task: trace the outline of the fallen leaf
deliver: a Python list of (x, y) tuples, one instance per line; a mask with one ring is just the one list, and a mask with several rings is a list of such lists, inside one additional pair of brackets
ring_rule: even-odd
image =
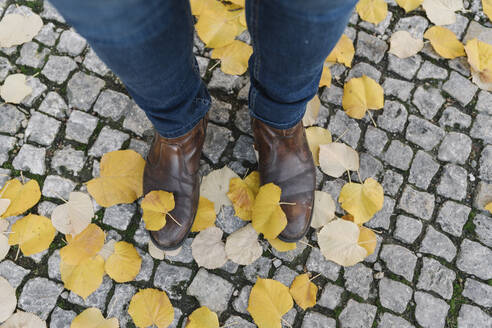
[(329, 260), (343, 266), (351, 266), (360, 262), (368, 255), (366, 249), (358, 244), (360, 229), (355, 223), (346, 220), (336, 219), (324, 226), (318, 234), (318, 243), (321, 252), (327, 260)]
[(172, 193), (160, 190), (155, 190), (148, 193), (144, 198), (141, 203), (141, 208), (143, 209), (143, 213), (142, 218), (145, 223), (145, 229), (152, 231), (156, 231), (162, 229), (166, 223), (167, 217), (174, 208), (175, 206), (175, 202), (174, 197)]
[(192, 15), (196, 16), (200, 16), (201, 12), (205, 9), (203, 8), (217, 6), (218, 8), (214, 10), (221, 10), (220, 6), (222, 5), (219, 1), (215, 0), (191, 0), (190, 2), (192, 13)]
[(268, 239), (269, 243), (278, 251), (281, 252), (285, 252), (290, 251), (296, 249), (297, 245), (296, 243), (290, 243), (279, 240), (281, 239), (276, 238), (274, 239)]
[(450, 30), (446, 28), (439, 26), (433, 26), (426, 31), (423, 38), (429, 39), (432, 46), (435, 51), (441, 56), (448, 59), (451, 59), (462, 56), (465, 56), (465, 51), (463, 45), (457, 38), (455, 34)]
[(358, 242), (359, 246), (365, 248), (367, 252), (367, 256), (373, 254), (376, 248), (377, 244), (377, 238), (375, 233), (370, 229), (366, 227), (362, 226), (360, 226), (360, 230)]
[(114, 252), (106, 261), (104, 267), (106, 273), (115, 281), (119, 283), (124, 283), (134, 280), (140, 271), (141, 267), (142, 259), (133, 245), (127, 242), (121, 241), (114, 244)]
[(192, 314), (188, 317), (188, 321), (185, 327), (188, 328), (219, 328), (219, 323), (218, 319), (217, 314), (213, 312), (205, 306), (203, 306), (192, 312)]
[(325, 62), (323, 65), (323, 69), (318, 88), (319, 87), (320, 88), (324, 86), (325, 86), (329, 88), (331, 85), (332, 76), (331, 73), (330, 68), (332, 64), (330, 63)]
[(235, 211), (235, 215), (241, 219), (245, 221), (251, 221), (252, 217), (252, 211), (255, 200), (255, 195), (254, 193), (245, 181), (240, 178), (231, 178), (229, 186), (229, 190), (227, 194), (233, 205)]
[(485, 207), (485, 210), (490, 211), (488, 212), (492, 213), (492, 202), (488, 203)]
[(482, 4), (483, 12), (486, 14), (490, 21), (492, 21), (492, 0), (482, 0)]
[(426, 13), (427, 17), (430, 21), (436, 25), (443, 25), (454, 24), (456, 21), (456, 16), (455, 11), (462, 10), (463, 8), (463, 0), (423, 0), (422, 6)]
[(308, 274), (301, 274), (296, 276), (291, 285), (289, 291), (294, 300), (298, 306), (305, 310), (308, 308), (313, 307), (316, 303), (316, 299), (318, 288), (315, 284), (310, 281)]
[(233, 42), (222, 47), (213, 49), (211, 54), (211, 58), (220, 59), (221, 63), (221, 69), (224, 73), (232, 75), (241, 75), (245, 73), (248, 67), (248, 61), (253, 51), (251, 46), (243, 42), (238, 40), (231, 41)]
[(223, 205), (224, 206), (228, 206), (232, 204), (227, 195), (226, 195), (229, 189), (229, 181), (233, 178), (239, 177), (236, 173), (226, 166), (222, 167), (224, 168), (210, 172), (207, 176), (203, 177), (202, 182), (200, 188), (200, 195), (208, 199), (214, 203), (215, 210), (218, 215)]
[(9, 319), (0, 326), (2, 328), (46, 328), (46, 322), (44, 321), (34, 314), (20, 311), (15, 312)]
[(407, 13), (417, 8), (422, 4), (423, 0), (396, 0), (397, 4), (404, 9), (406, 13)]
[(196, 216), (190, 232), (198, 232), (206, 229), (211, 226), (215, 225), (216, 215), (214, 205), (215, 204), (204, 197), (200, 197)]
[(310, 126), (315, 124), (320, 110), (321, 104), (320, 100), (317, 94), (307, 103), (307, 104), (305, 113), (302, 120), (303, 124), (303, 126)]
[(492, 82), (486, 82), (482, 80), (482, 77), (485, 78), (481, 73), (476, 71), (472, 68), (471, 67), (472, 80), (477, 86), (483, 90), (490, 91), (492, 91)]
[(224, 244), (221, 239), (223, 234), (222, 230), (214, 226), (201, 231), (194, 239), (191, 245), (192, 251), (192, 255), (198, 265), (207, 269), (213, 269), (222, 267), (227, 261), (227, 257)]
[(473, 71), (477, 72), (481, 82), (484, 83), (492, 83), (492, 45), (481, 41), (476, 38), (468, 41), (464, 49), (466, 53), (469, 63)]
[(15, 222), (12, 226), (12, 232), (9, 236), (9, 245), (19, 245), (20, 248), (24, 256), (28, 256), (47, 250), (56, 235), (56, 231), (48, 218), (41, 216), (30, 214)]
[(263, 250), (258, 240), (258, 235), (250, 223), (229, 235), (226, 240), (225, 249), (226, 255), (228, 259), (240, 265), (249, 265), (261, 257)]
[(305, 131), (308, 144), (313, 156), (314, 164), (319, 167), (319, 146), (325, 144), (332, 143), (332, 136), (329, 130), (321, 127), (308, 127)]
[(132, 297), (128, 310), (129, 313), (137, 327), (142, 328), (154, 325), (158, 328), (166, 328), (174, 321), (174, 310), (170, 301), (167, 295), (164, 291), (149, 288), (141, 290)]
[(289, 291), (288, 287), (277, 281), (270, 279), (263, 279), (259, 277), (256, 282), (251, 291), (247, 310), (251, 315), (256, 325), (260, 328), (281, 328), (281, 324), (282, 316), (288, 312), (293, 306), (293, 301)]
[(5, 15), (0, 23), (0, 47), (6, 47), (6, 48), (22, 44), (31, 41), (39, 32), (43, 26), (42, 19), (35, 13), (26, 16), (17, 14), (9, 14)]
[(70, 328), (119, 328), (119, 323), (117, 318), (105, 319), (104, 318), (101, 312), (98, 308), (88, 308), (75, 317), (71, 323)]
[(0, 233), (0, 261), (2, 261), (7, 255), (10, 249), (10, 247), (8, 239), (1, 231)]
[(102, 283), (104, 274), (104, 259), (99, 255), (97, 255), (92, 257), (86, 258), (75, 265), (68, 264), (62, 259), (60, 262), (60, 268), (61, 278), (66, 289), (70, 290), (84, 299), (85, 299), (95, 291), (97, 290)]
[(218, 6), (207, 6), (202, 9), (197, 24), (195, 25), (195, 29), (198, 35), (208, 48), (216, 48), (223, 47), (233, 42), (236, 36), (240, 34), (245, 29), (239, 22), (238, 16), (241, 14), (236, 11), (229, 11), (226, 6), (221, 4)]
[(258, 171), (254, 171), (244, 178), (244, 180), (245, 182), (252, 191), (256, 198), (256, 196), (260, 187), (260, 176)]
[(281, 208), (279, 203), (281, 194), (281, 188), (272, 183), (268, 183), (268, 184), (261, 186), (255, 200), (252, 215), (252, 226), (258, 233), (262, 233), (268, 239), (275, 239), (283, 230), (286, 227), (287, 223), (286, 215)]
[(10, 200), (10, 205), (7, 209), (2, 215), (1, 218), (4, 218), (12, 216), (16, 216), (22, 214), (34, 206), (38, 203), (41, 197), (41, 193), (39, 185), (36, 180), (31, 180), (23, 185), (18, 179), (13, 179), (6, 182), (4, 186), (0, 191), (1, 198)]
[(360, 0), (356, 6), (356, 10), (362, 20), (375, 24), (379, 23), (385, 19), (388, 13), (387, 4), (384, 0)]
[(112, 239), (107, 242), (106, 242), (98, 253), (105, 261), (115, 252), (115, 245), (117, 242), (116, 240)]
[(60, 249), (60, 258), (66, 263), (72, 265), (76, 265), (80, 263), (84, 260), (95, 256), (103, 247), (105, 239), (105, 233), (100, 227), (95, 224), (91, 224), (83, 231), (74, 237), (70, 235), (66, 235), (68, 245)]
[(32, 93), (32, 89), (26, 82), (26, 76), (23, 74), (11, 74), (5, 79), (4, 84), (0, 87), (0, 95), (6, 103), (18, 104), (27, 96)]
[(0, 199), (0, 217), (4, 214), (10, 205), (11, 203), (10, 199)]
[(355, 51), (352, 40), (346, 35), (342, 34), (335, 47), (328, 56), (325, 61), (332, 62), (336, 62), (341, 63), (350, 68), (353, 58), (355, 54)]
[(57, 206), (52, 213), (51, 218), (53, 226), (60, 232), (64, 234), (69, 234), (76, 235), (80, 233), (90, 224), (92, 219), (94, 216), (94, 211), (91, 198), (87, 194), (79, 192), (71, 192), (67, 203)]
[(344, 174), (348, 170), (357, 171), (359, 168), (359, 155), (354, 149), (342, 143), (334, 142), (332, 143), (324, 144), (320, 145), (319, 155), (320, 167), (323, 172), (329, 176), (337, 178)]
[(343, 186), (340, 192), (339, 199), (342, 208), (354, 216), (354, 223), (360, 225), (370, 220), (376, 212), (382, 209), (384, 200), (384, 194), (382, 186), (375, 180), (371, 178), (367, 178), (363, 184), (357, 183), (348, 183)]
[(412, 56), (418, 53), (422, 49), (424, 44), (422, 40), (413, 38), (411, 34), (407, 31), (397, 31), (392, 34), (390, 40), (390, 48), (388, 52), (393, 54), (400, 58), (407, 58)]
[(155, 246), (152, 241), (149, 241), (148, 244), (148, 251), (151, 256), (156, 259), (160, 260), (164, 260), (166, 253), (162, 250)]
[(0, 276), (0, 322), (6, 321), (13, 313), (15, 311), (17, 304), (17, 300), (15, 290), (6, 279)]
[(141, 155), (132, 150), (119, 150), (104, 154), (101, 159), (100, 166), (100, 177), (91, 180), (87, 182), (87, 188), (89, 193), (96, 201), (100, 206), (107, 207), (124, 203), (131, 203), (143, 195), (143, 174), (145, 165), (145, 161)]
[(383, 108), (384, 104), (384, 92), (382, 87), (373, 79), (365, 75), (361, 76), (363, 77), (350, 79), (344, 86), (344, 91), (342, 99), (342, 106), (348, 116), (357, 119), (361, 119), (365, 116), (367, 109), (377, 110)]
[(322, 227), (335, 218), (335, 211), (336, 207), (333, 199), (329, 193), (322, 191), (315, 190), (315, 194), (312, 218), (311, 225), (315, 230)]

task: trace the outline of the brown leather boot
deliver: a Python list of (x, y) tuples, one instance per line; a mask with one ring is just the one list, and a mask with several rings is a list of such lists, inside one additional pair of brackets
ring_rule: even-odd
[(253, 118), (252, 123), (256, 149), (259, 153), (259, 169), (261, 184), (266, 184), (272, 182), (282, 188), (281, 202), (295, 203), (295, 205), (280, 205), (287, 216), (288, 224), (278, 237), (281, 241), (294, 242), (303, 238), (309, 229), (313, 210), (315, 186), (315, 168), (311, 152), (308, 145), (302, 122), (289, 129), (283, 130), (273, 128), (258, 120)]
[(144, 173), (143, 183), (144, 195), (153, 190), (162, 190), (173, 193), (175, 201), (175, 208), (169, 213), (181, 224), (179, 225), (168, 217), (165, 225), (160, 231), (150, 231), (151, 240), (157, 247), (163, 250), (173, 250), (180, 247), (188, 235), (194, 221), (199, 201), (199, 188), (200, 178), (198, 172), (200, 158), (205, 137), (207, 118), (205, 117), (189, 132), (179, 138), (165, 138), (156, 133), (147, 157), (147, 161)]

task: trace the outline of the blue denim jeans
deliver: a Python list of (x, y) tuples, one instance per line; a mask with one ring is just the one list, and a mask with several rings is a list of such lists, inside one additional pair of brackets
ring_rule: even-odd
[[(50, 0), (65, 18), (88, 42), (102, 60), (121, 79), (136, 102), (146, 113), (158, 132), (164, 137), (171, 138), (185, 134), (205, 115), (210, 106), (210, 95), (201, 79), (193, 52), (193, 22), (189, 1), (183, 0)], [(249, 100), (251, 115), (273, 127), (283, 129), (291, 128), (303, 118), (307, 102), (316, 94), (324, 61), (343, 32), (357, 0), (246, 0), (246, 17), (254, 52), (250, 59), (249, 70), (251, 85)]]

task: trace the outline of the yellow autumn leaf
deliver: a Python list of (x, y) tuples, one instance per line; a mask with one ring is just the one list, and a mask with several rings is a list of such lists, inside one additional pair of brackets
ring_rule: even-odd
[(289, 291), (288, 287), (277, 281), (270, 279), (263, 279), (258, 277), (256, 282), (251, 291), (247, 310), (251, 315), (256, 325), (260, 328), (282, 328), (281, 324), (282, 316), (288, 312), (293, 306), (293, 301)]
[(376, 234), (370, 229), (366, 227), (362, 226), (361, 225), (358, 241), (359, 246), (365, 248), (367, 252), (367, 256), (373, 254), (375, 250), (377, 245), (377, 241)]
[(0, 191), (0, 198), (10, 200), (10, 203), (5, 212), (0, 215), (0, 218), (4, 218), (19, 215), (25, 212), (37, 204), (41, 197), (41, 193), (39, 185), (36, 180), (31, 180), (23, 185), (18, 179), (13, 179), (6, 182), (2, 189)]
[(121, 241), (114, 244), (114, 253), (109, 256), (104, 265), (105, 272), (115, 281), (119, 283), (133, 281), (140, 271), (141, 267), (142, 259), (133, 245), (127, 242)]
[(9, 235), (8, 241), (9, 245), (19, 245), (20, 248), (24, 256), (29, 256), (40, 252), (46, 250), (54, 239), (56, 234), (56, 230), (53, 226), (50, 219), (43, 216), (30, 214), (15, 222), (12, 226), (12, 231)]
[[(196, 16), (200, 16), (200, 15), (204, 9), (204, 8), (217, 6), (218, 7), (222, 5), (219, 1), (215, 0), (190, 0), (191, 9), (192, 11), (192, 15)], [(220, 8), (218, 9), (214, 9), (216, 10), (220, 10)]]
[(305, 131), (308, 144), (313, 156), (314, 164), (319, 167), (319, 146), (323, 144), (327, 144), (332, 142), (332, 136), (329, 130), (325, 129), (321, 127), (308, 127)]
[(260, 176), (258, 171), (254, 171), (244, 178), (244, 180), (245, 182), (252, 191), (256, 198), (256, 196), (260, 187)]
[(356, 6), (356, 10), (362, 20), (375, 24), (379, 23), (385, 19), (388, 13), (387, 4), (384, 0), (360, 0)]
[(365, 115), (367, 110), (370, 109), (375, 110), (383, 108), (384, 104), (384, 92), (382, 87), (373, 79), (365, 75), (361, 76), (363, 77), (350, 79), (344, 86), (344, 91), (342, 99), (342, 105), (347, 115), (353, 118), (362, 119)]
[(238, 40), (231, 41), (231, 43), (219, 48), (216, 48), (212, 51), (211, 58), (221, 60), (221, 69), (224, 73), (232, 75), (241, 75), (247, 71), (248, 65), (248, 61), (253, 51), (251, 46), (243, 42)]
[(174, 210), (175, 204), (174, 197), (172, 193), (160, 190), (156, 190), (148, 193), (144, 198), (141, 203), (141, 207), (143, 211), (142, 219), (144, 220), (146, 229), (148, 230), (155, 231), (162, 229), (166, 223), (166, 218), (170, 211)]
[(279, 240), (281, 239), (276, 238), (274, 239), (268, 239), (269, 242), (277, 251), (281, 252), (285, 252), (290, 251), (296, 249), (297, 245), (296, 243), (290, 243)]
[(154, 325), (158, 328), (165, 328), (169, 326), (174, 319), (174, 310), (170, 301), (166, 293), (163, 291), (148, 288), (141, 290), (132, 297), (128, 310), (129, 313), (137, 327), (142, 328)]
[(366, 249), (359, 244), (360, 229), (358, 225), (350, 221), (339, 219), (335, 219), (324, 226), (318, 234), (318, 243), (321, 252), (327, 260), (329, 260), (343, 266), (351, 266), (362, 261), (368, 255)]
[(482, 2), (483, 12), (486, 14), (490, 21), (492, 21), (492, 0), (482, 0)]
[(240, 23), (238, 18), (242, 14), (237, 11), (229, 11), (227, 7), (219, 3), (219, 6), (207, 6), (202, 9), (197, 24), (195, 25), (195, 29), (198, 35), (208, 48), (216, 48), (223, 47), (233, 42), (236, 36), (240, 34), (245, 28)]
[(492, 45), (481, 41), (476, 38), (468, 41), (464, 48), (470, 65), (474, 71), (478, 72), (480, 80), (484, 83), (492, 83)]
[(307, 103), (305, 112), (302, 121), (304, 127), (311, 126), (315, 124), (321, 107), (321, 102), (318, 95), (317, 94)]
[(429, 40), (434, 50), (441, 56), (448, 59), (451, 59), (462, 56), (465, 56), (465, 51), (463, 45), (457, 38), (455, 34), (450, 30), (444, 27), (440, 26), (433, 26), (424, 33), (424, 38)]
[(70, 328), (119, 328), (119, 323), (117, 318), (105, 319), (104, 318), (101, 312), (98, 308), (88, 308), (75, 317), (71, 323)]
[(404, 9), (406, 13), (407, 13), (417, 8), (422, 4), (423, 0), (396, 0), (397, 4), (402, 8)]
[(99, 288), (103, 280), (104, 274), (104, 259), (99, 255), (97, 255), (92, 257), (86, 258), (76, 265), (67, 264), (63, 259), (60, 262), (60, 268), (61, 278), (66, 289), (70, 290), (81, 297), (85, 299), (91, 294)]
[(143, 174), (145, 165), (145, 161), (141, 155), (132, 150), (120, 150), (107, 153), (102, 156), (100, 164), (100, 177), (91, 180), (87, 182), (87, 188), (89, 193), (96, 201), (100, 205), (104, 207), (109, 207), (118, 204), (127, 203), (131, 203), (143, 195)]
[(215, 225), (216, 215), (214, 205), (214, 203), (204, 197), (200, 196), (199, 201), (197, 212), (194, 222), (191, 229), (191, 232), (198, 232), (206, 229), (211, 226)]
[(488, 203), (485, 207), (485, 210), (490, 211), (488, 212), (492, 213), (492, 202)]
[(233, 204), (236, 216), (245, 221), (251, 221), (252, 215), (253, 206), (255, 201), (255, 196), (253, 192), (246, 183), (245, 181), (240, 178), (234, 178), (230, 180), (229, 189), (227, 195)]
[(331, 62), (336, 62), (341, 63), (350, 68), (355, 52), (354, 46), (352, 41), (347, 35), (343, 34), (338, 41), (335, 47), (326, 59), (326, 61)]
[(245, 0), (230, 0), (230, 2), (237, 5), (241, 7), (245, 7)]
[(68, 245), (64, 247), (60, 250), (60, 258), (66, 263), (72, 265), (76, 265), (83, 261), (96, 255), (103, 247), (105, 239), (105, 233), (100, 227), (95, 224), (91, 224), (83, 231), (74, 237), (70, 235), (65, 235)]
[(203, 306), (192, 312), (192, 314), (188, 317), (188, 321), (185, 328), (219, 328), (219, 323), (218, 319), (217, 314), (213, 312), (205, 306)]
[(308, 308), (313, 307), (316, 303), (316, 299), (318, 288), (315, 284), (310, 281), (308, 274), (301, 274), (296, 276), (290, 287), (289, 291), (294, 300), (298, 306), (305, 310)]
[(340, 192), (339, 199), (342, 208), (354, 216), (354, 223), (360, 225), (370, 220), (375, 213), (382, 209), (384, 198), (383, 188), (377, 181), (371, 178), (367, 178), (363, 184), (357, 183), (348, 183), (343, 186)]
[(283, 230), (286, 227), (287, 223), (286, 215), (281, 208), (279, 202), (280, 202), (281, 188), (272, 183), (268, 183), (268, 184), (261, 186), (255, 200), (252, 212), (252, 223), (253, 227), (258, 233), (262, 233), (268, 239), (275, 239)]
[(323, 69), (321, 77), (319, 84), (319, 88), (325, 86), (329, 88), (331, 85), (332, 76), (331, 73), (330, 68), (331, 64), (326, 62), (323, 65)]

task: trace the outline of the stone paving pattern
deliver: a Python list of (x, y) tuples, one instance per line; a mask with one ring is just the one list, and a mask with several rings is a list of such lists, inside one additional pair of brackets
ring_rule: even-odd
[[(317, 124), (327, 128), (360, 153), (362, 178), (375, 177), (385, 189), (384, 208), (366, 225), (381, 232), (377, 250), (362, 263), (344, 268), (324, 259), (318, 250), (300, 244), (296, 250), (286, 253), (277, 252), (264, 243), (264, 255), (253, 264), (243, 267), (229, 262), (223, 268), (209, 271), (198, 267), (192, 258), (189, 238), (179, 255), (157, 262), (146, 253), (147, 236), (143, 229), (138, 204), (120, 205), (102, 210), (96, 203), (97, 223), (107, 231), (108, 239), (125, 240), (137, 246), (143, 258), (142, 270), (134, 282), (119, 285), (106, 277), (100, 288), (85, 301), (62, 287), (59, 271), (59, 248), (63, 246), (60, 234), (48, 251), (27, 258), (21, 256), (15, 261), (15, 247), (0, 265), (0, 272), (17, 290), (19, 308), (37, 314), (48, 321), (51, 328), (67, 328), (72, 319), (86, 307), (99, 307), (106, 316), (119, 318), (121, 327), (135, 327), (127, 313), (128, 301), (139, 288), (155, 287), (166, 291), (175, 307), (176, 317), (172, 327), (183, 327), (187, 316), (202, 304), (219, 313), (221, 323), (239, 328), (254, 327), (246, 310), (249, 292), (257, 276), (274, 278), (289, 285), (296, 274), (306, 271), (322, 274), (315, 281), (319, 288), (318, 305), (304, 312), (296, 306), (285, 317), (295, 328), (336, 327), (418, 327), (431, 328), (454, 327), (492, 328), (492, 217), (482, 207), (492, 200), (492, 94), (478, 89), (471, 81), (466, 58), (443, 60), (427, 44), (419, 54), (407, 59), (400, 59), (388, 53), (388, 39), (393, 31), (404, 29), (420, 37), (430, 24), (421, 9), (407, 14), (390, 0), (390, 12), (386, 20), (377, 26), (361, 21), (355, 12), (345, 33), (355, 42), (356, 56), (351, 70), (339, 65), (332, 66), (333, 82), (332, 88), (319, 90), (322, 105)], [(0, 104), (0, 173), (13, 176), (24, 175), (40, 182), (43, 199), (33, 211), (49, 217), (54, 206), (74, 190), (85, 190), (83, 183), (98, 175), (100, 157), (107, 152), (119, 149), (133, 149), (145, 156), (151, 140), (152, 128), (145, 116), (128, 96), (122, 85), (76, 32), (71, 28), (48, 2), (0, 0), (0, 14), (35, 11), (42, 16), (45, 26), (33, 41), (17, 47), (0, 49), (0, 83), (9, 73), (22, 72), (28, 75), (33, 92), (17, 106)], [(256, 166), (247, 106), (248, 77), (225, 76), (215, 64), (197, 38), (195, 50), (202, 75), (210, 88), (213, 100), (201, 168), (202, 173), (227, 165), (242, 176)], [(364, 74), (373, 77), (385, 88), (385, 109), (373, 112), (377, 127), (368, 119), (355, 120), (346, 116), (340, 106), (344, 80)], [(457, 23), (449, 26), (463, 41), (476, 32), (492, 33), (491, 24), (480, 12), (480, 1), (465, 2), (466, 12), (458, 14)], [(231, 208), (224, 208), (217, 219), (217, 225), (228, 234), (243, 225)], [(317, 172), (318, 188), (336, 196), (348, 178), (334, 179)], [(311, 230), (308, 236), (309, 243), (316, 245), (316, 234)], [(0, 175), (0, 186), (9, 178)], [(240, 39), (250, 40), (246, 32)]]

